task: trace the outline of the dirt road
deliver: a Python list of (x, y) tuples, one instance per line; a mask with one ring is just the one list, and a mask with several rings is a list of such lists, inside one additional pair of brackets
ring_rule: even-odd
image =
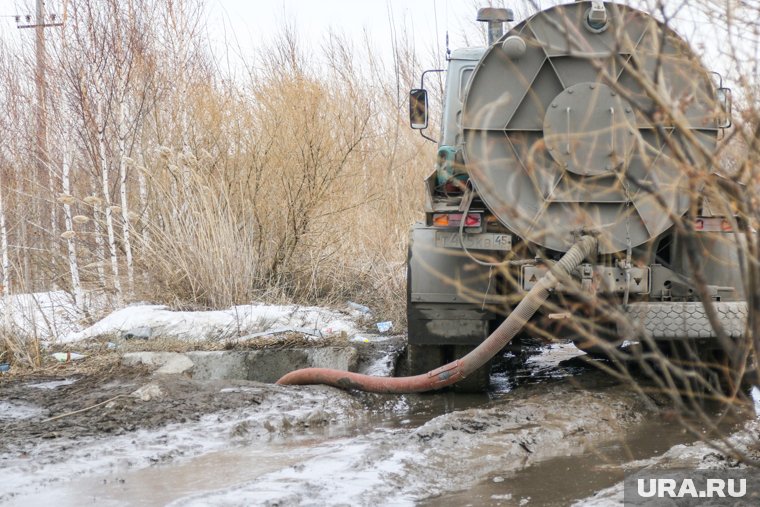
[(4, 472), (0, 503), (11, 505), (79, 505), (90, 502), (100, 505), (464, 505), (564, 505), (587, 498), (622, 481), (626, 463), (645, 460), (693, 440), (679, 426), (656, 415), (656, 404), (647, 404), (622, 385), (572, 357), (578, 353), (570, 346), (553, 346), (533, 357), (517, 375), (495, 375), (495, 389), (487, 395), (469, 396), (448, 393), (400, 396), (348, 393), (326, 387), (284, 387), (243, 380), (196, 380), (178, 375), (154, 375), (145, 368), (121, 368), (88, 377), (5, 382), (0, 388), (0, 467)]

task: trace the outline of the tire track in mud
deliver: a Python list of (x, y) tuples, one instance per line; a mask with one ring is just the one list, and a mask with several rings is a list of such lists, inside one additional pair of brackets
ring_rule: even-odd
[[(83, 498), (111, 505), (233, 505), (348, 504), (352, 505), (413, 504), (422, 501), (455, 505), (460, 498), (455, 492), (473, 488), (491, 494), (482, 484), (497, 480), (509, 489), (511, 479), (561, 457), (588, 457), (606, 442), (618, 440), (650, 421), (655, 409), (623, 385), (588, 367), (558, 368), (540, 360), (524, 375), (538, 374), (539, 380), (521, 382), (514, 390), (477, 397), (458, 396), (450, 393), (398, 396), (349, 393), (322, 386), (289, 388), (245, 381), (196, 381), (182, 377), (152, 377), (144, 373), (98, 383), (85, 379), (43, 394), (20, 385), (2, 388), (20, 402), (37, 402), (42, 410), (37, 417), (3, 424), (5, 440), (0, 456), (5, 485), (0, 502), (11, 505), (49, 502), (59, 505), (81, 505)], [(40, 419), (75, 406), (65, 400), (65, 393), (86, 393), (88, 403), (155, 384), (161, 395), (146, 401), (128, 396), (102, 411), (55, 421), (56, 438), (41, 439)], [(125, 423), (135, 425), (135, 430), (124, 430)]]
[(177, 500), (172, 505), (182, 506), (205, 505), (224, 505), (253, 502), (260, 505), (332, 504), (360, 505), (408, 504), (443, 493), (467, 488), (484, 477), (517, 471), (552, 457), (581, 454), (602, 440), (610, 439), (643, 420), (647, 409), (633, 394), (622, 388), (615, 388), (615, 394), (587, 392), (568, 385), (555, 384), (549, 392), (536, 387), (490, 407), (468, 409), (441, 415), (414, 429), (379, 429), (364, 435), (330, 441), (310, 448), (304, 459), (295, 464), (256, 477), (245, 483)]

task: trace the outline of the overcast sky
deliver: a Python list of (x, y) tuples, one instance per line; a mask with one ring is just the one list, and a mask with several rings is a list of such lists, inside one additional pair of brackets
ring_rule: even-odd
[[(450, 31), (452, 48), (462, 46), (464, 33), (475, 34), (474, 19), (478, 5), (488, 5), (490, 0), (207, 0), (206, 28), (215, 52), (220, 56), (228, 50), (250, 63), (266, 42), (274, 37), (285, 21), (294, 22), (302, 42), (317, 52), (328, 30), (333, 29), (353, 40), (360, 41), (365, 29), (369, 32), (380, 54), (389, 59), (392, 28), (404, 28), (412, 39), (418, 54), (431, 61), (430, 54), (443, 54), (445, 33)], [(720, 32), (725, 23), (723, 19), (711, 20), (693, 6), (678, 11), (675, 23), (677, 30), (701, 53), (706, 53), (706, 66), (730, 75), (732, 68), (717, 55), (725, 38)], [(12, 15), (30, 11), (22, 6), (33, 4), (33, 0), (0, 0), (0, 34), (4, 39), (21, 37)], [(514, 4), (519, 18), (526, 13), (527, 0), (515, 0), (506, 4)], [(695, 1), (669, 0), (664, 4), (673, 10), (682, 5), (696, 5)], [(48, 10), (61, 12), (63, 0), (47, 0)], [(629, 4), (645, 7), (657, 0), (627, 0)], [(556, 0), (530, 0), (535, 4), (546, 6), (556, 3)], [(746, 58), (746, 65), (757, 65), (756, 52), (753, 58)], [(721, 6), (737, 0), (702, 0), (715, 1)], [(746, 4), (756, 3), (760, 0), (742, 0)], [(745, 35), (750, 30), (742, 29), (738, 32)], [(745, 75), (758, 71), (745, 69)], [(751, 26), (757, 26), (754, 20), (749, 20)], [(31, 30), (25, 32), (32, 36)]]
[[(365, 28), (369, 31), (383, 57), (390, 58), (390, 44), (383, 44), (391, 39), (392, 26), (405, 27), (413, 39), (418, 54), (425, 58), (445, 49), (445, 33), (449, 31), (452, 48), (462, 47), (465, 33), (473, 35), (477, 24), (474, 20), (478, 6), (502, 3), (497, 0), (228, 0), (208, 0), (208, 29), (218, 48), (224, 48), (224, 34), (234, 34), (245, 54), (254, 55), (263, 42), (273, 37), (286, 19), (294, 21), (304, 42), (315, 48), (322, 42), (326, 31), (331, 28), (342, 32), (350, 38), (356, 40), (360, 39)], [(721, 11), (729, 4), (751, 6), (748, 16), (735, 11), (737, 17), (734, 37), (746, 37), (743, 46), (747, 53), (741, 60), (743, 76), (759, 75), (757, 67), (757, 28), (758, 0), (665, 0), (664, 4), (675, 28), (704, 58), (707, 67), (733, 80), (739, 74), (735, 64), (721, 55), (727, 41), (725, 16)], [(572, 0), (505, 0), (504, 5), (513, 6), (519, 22), (529, 11), (528, 3), (546, 7), (558, 3), (568, 3)], [(658, 0), (629, 0), (621, 2), (650, 11), (659, 4)], [(699, 8), (700, 4), (710, 5), (710, 1), (717, 7)]]
[(443, 57), (446, 30), (450, 31), (453, 45), (461, 45), (463, 31), (473, 26), (476, 13), (475, 3), (468, 0), (282, 0), (263, 1), (227, 0), (208, 0), (208, 28), (210, 34), (220, 49), (225, 47), (224, 39), (233, 36), (244, 51), (253, 54), (266, 41), (275, 37), (285, 22), (293, 23), (297, 28), (300, 39), (311, 47), (317, 49), (330, 29), (358, 42), (362, 41), (365, 29), (376, 43), (377, 51), (386, 58), (390, 58), (391, 46), (382, 42), (391, 40), (393, 26), (397, 29), (405, 28), (420, 53), (424, 56), (438, 50)]
[[(240, 47), (243, 52), (253, 54), (264, 42), (273, 38), (286, 20), (294, 23), (303, 41), (310, 45), (320, 45), (329, 28), (341, 32), (350, 38), (359, 40), (365, 27), (376, 41), (388, 40), (392, 26), (406, 26), (416, 45), (424, 48), (443, 47), (447, 25), (452, 33), (452, 42), (461, 42), (459, 35), (468, 25), (472, 26), (476, 12), (476, 0), (233, 0), (207, 0), (207, 29), (217, 51)], [(33, 0), (0, 0), (0, 32), (5, 37), (16, 37), (17, 28), (12, 15), (30, 13)], [(63, 0), (45, 0), (49, 10), (62, 12)], [(386, 49), (378, 43), (380, 52)]]

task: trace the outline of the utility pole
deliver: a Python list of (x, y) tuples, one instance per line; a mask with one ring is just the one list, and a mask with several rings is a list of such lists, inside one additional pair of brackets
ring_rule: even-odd
[[(44, 0), (36, 0), (35, 18), (28, 14), (24, 16), (16, 15), (17, 29), (35, 29), (35, 77), (36, 99), (36, 138), (34, 154), (35, 170), (33, 181), (41, 188), (45, 188), (49, 173), (49, 156), (47, 148), (47, 97), (45, 28), (64, 25), (57, 18), (56, 14), (46, 14)], [(28, 252), (24, 257), (24, 280), (27, 290), (32, 290), (31, 271)], [(22, 235), (28, 242), (29, 238), (26, 233), (26, 219), (21, 221)], [(36, 216), (41, 219), (40, 206), (34, 206)]]
[(61, 26), (64, 24), (58, 21), (56, 14), (46, 15), (44, 0), (36, 0), (36, 13), (33, 23), (30, 15), (23, 16), (16, 16), (17, 25), (18, 29), (35, 29), (35, 65), (36, 109), (36, 135), (35, 158), (37, 170), (37, 181), (41, 182), (48, 169), (47, 134), (47, 112), (46, 51), (45, 28)]

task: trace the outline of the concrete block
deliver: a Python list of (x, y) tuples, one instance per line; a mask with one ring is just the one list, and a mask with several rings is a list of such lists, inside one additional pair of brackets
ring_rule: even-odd
[(131, 353), (126, 353), (122, 355), (122, 364), (126, 366), (145, 365), (159, 367), (154, 373), (161, 374), (179, 374), (187, 372), (193, 368), (193, 361), (184, 354), (173, 352), (133, 352)]
[(323, 348), (289, 349), (271, 349), (244, 351), (193, 351), (182, 354), (173, 352), (136, 352), (123, 354), (121, 363), (127, 366), (144, 365), (157, 367), (156, 374), (173, 374), (190, 373), (194, 379), (205, 380), (242, 379), (273, 383), (285, 374), (298, 369), (311, 367), (336, 369), (357, 372), (360, 354), (352, 347), (325, 347)]
[(353, 347), (326, 347), (324, 348), (296, 349), (278, 349), (251, 351), (247, 359), (248, 372), (247, 379), (263, 382), (274, 382), (287, 373), (298, 369), (311, 367), (336, 369), (350, 371), (356, 371), (358, 364), (358, 354)]
[(246, 363), (246, 359), (250, 352), (244, 351), (196, 351), (186, 353), (186, 356), (193, 362), (192, 377), (199, 380), (238, 379), (247, 379), (248, 371)]

